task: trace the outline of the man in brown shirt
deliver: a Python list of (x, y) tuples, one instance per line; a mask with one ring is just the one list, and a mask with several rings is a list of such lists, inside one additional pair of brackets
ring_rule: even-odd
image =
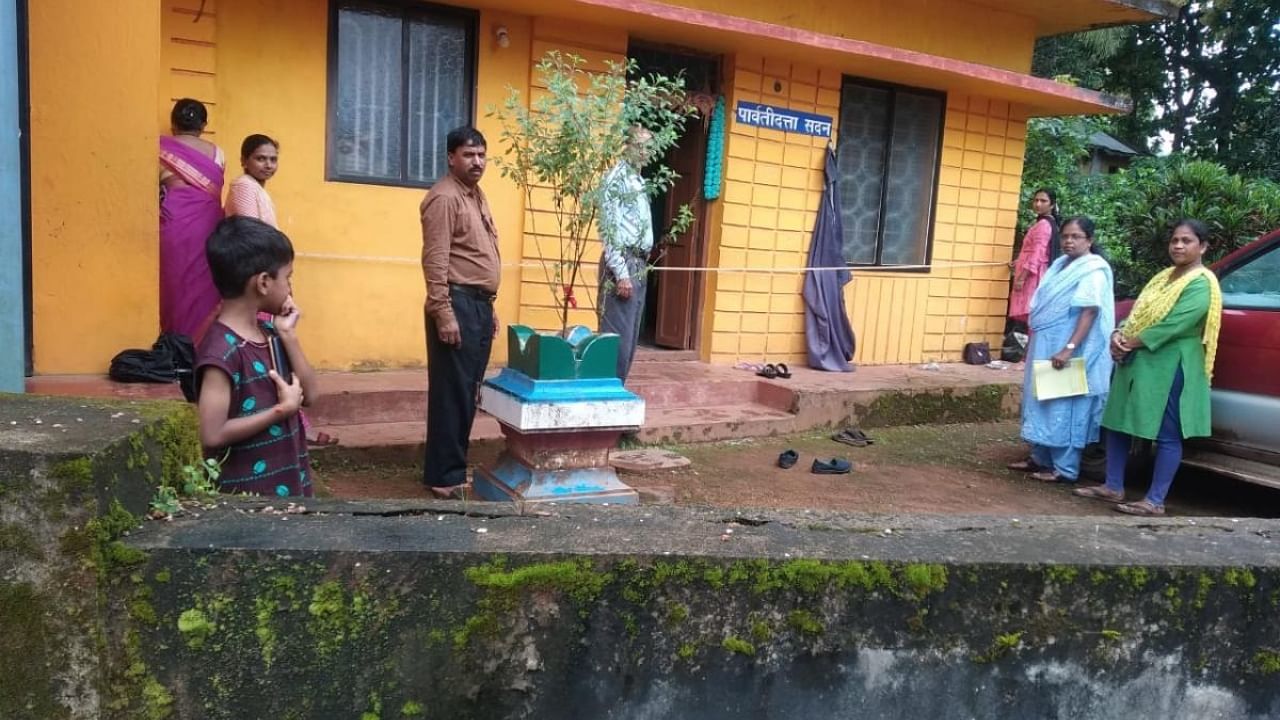
[(499, 325), (493, 306), (500, 280), (500, 262), (497, 233), (485, 195), (478, 186), (486, 165), (486, 141), (482, 134), (470, 126), (452, 130), (447, 137), (448, 173), (434, 184), (420, 206), (423, 240), (422, 265), (427, 287), (425, 314), (429, 382), (424, 483), (439, 497), (455, 497), (467, 481), (467, 452), (476, 410), (476, 399)]

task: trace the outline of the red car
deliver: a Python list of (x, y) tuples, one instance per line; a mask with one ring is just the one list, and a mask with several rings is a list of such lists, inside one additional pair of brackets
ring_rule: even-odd
[[(1211, 394), (1213, 437), (1188, 442), (1182, 463), (1206, 469), (1249, 482), (1280, 488), (1280, 230), (1276, 230), (1229, 254), (1211, 266), (1220, 281), (1224, 307)], [(1117, 321), (1128, 315), (1132, 300), (1117, 303)]]

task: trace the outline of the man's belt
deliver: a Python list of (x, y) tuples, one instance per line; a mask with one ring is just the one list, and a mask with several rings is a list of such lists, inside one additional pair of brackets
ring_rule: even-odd
[(450, 283), (448, 286), (451, 293), (455, 292), (475, 298), (492, 304), (496, 298), (496, 293), (479, 286)]

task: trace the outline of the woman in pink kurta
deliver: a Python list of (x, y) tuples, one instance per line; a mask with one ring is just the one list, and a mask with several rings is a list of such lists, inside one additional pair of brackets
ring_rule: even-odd
[(1031, 301), (1044, 274), (1057, 253), (1056, 248), (1058, 230), (1056, 196), (1052, 190), (1042, 188), (1033, 193), (1032, 206), (1038, 217), (1025, 234), (1019, 255), (1013, 264), (1014, 278), (1012, 291), (1010, 295), (1008, 317), (1013, 320), (1025, 324), (1028, 319)]

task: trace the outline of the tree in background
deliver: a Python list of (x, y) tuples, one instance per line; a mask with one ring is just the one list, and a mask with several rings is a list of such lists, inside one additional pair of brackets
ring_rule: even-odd
[(1185, 3), (1174, 20), (1149, 25), (1093, 31), (1045, 39), (1038, 42), (1032, 72), (1131, 97), (1135, 110), (1129, 115), (1100, 121), (1101, 127), (1137, 148), (1152, 150), (1167, 142), (1169, 150), (1220, 163), (1233, 172), (1280, 179), (1280, 3), (1275, 0), (1204, 0)]
[[(567, 333), (571, 312), (577, 305), (575, 290), (582, 289), (590, 299), (592, 283), (583, 281), (583, 262), (597, 235), (596, 224), (600, 204), (606, 192), (605, 175), (622, 158), (633, 125), (640, 125), (651, 132), (649, 147), (654, 157), (662, 158), (678, 141), (685, 121), (696, 112), (687, 101), (683, 78), (639, 74), (635, 61), (605, 63), (604, 70), (589, 70), (585, 58), (550, 50), (535, 67), (542, 88), (528, 100), (511, 87), (503, 104), (489, 111), (501, 121), (505, 153), (492, 158), (504, 177), (514, 182), (524, 192), (529, 233), (533, 238), (548, 289), (556, 304), (561, 334)], [(677, 176), (667, 165), (657, 161), (648, 168), (644, 191), (651, 197), (672, 187)], [(688, 228), (694, 218), (689, 204), (683, 204), (659, 242), (668, 242)]]
[(1181, 155), (1141, 158), (1128, 169), (1109, 175), (1088, 175), (1081, 172), (1078, 162), (1087, 154), (1087, 139), (1098, 127), (1088, 119), (1052, 119), (1033, 120), (1029, 125), (1023, 179), (1023, 209), (1019, 217), (1019, 237), (1034, 218), (1028, 209), (1030, 193), (1041, 186), (1055, 188), (1063, 216), (1085, 214), (1096, 220), (1098, 238), (1115, 270), (1117, 295), (1133, 296), (1158, 269), (1167, 265), (1166, 246), (1169, 231), (1180, 218), (1193, 217), (1204, 221), (1210, 230), (1211, 251), (1206, 259), (1211, 262), (1280, 225), (1280, 184), (1265, 178), (1250, 179), (1233, 173), (1219, 163), (1189, 159)]

